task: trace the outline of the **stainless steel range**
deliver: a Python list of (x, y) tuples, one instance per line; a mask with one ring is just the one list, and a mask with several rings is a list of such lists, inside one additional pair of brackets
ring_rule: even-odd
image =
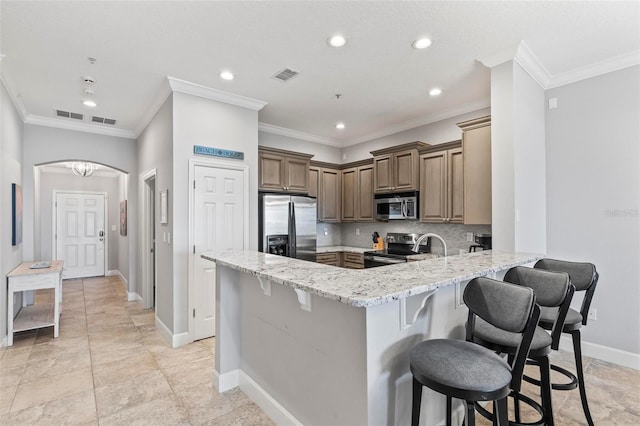
[[(385, 236), (386, 246), (386, 250), (368, 251), (364, 253), (365, 268), (369, 268), (407, 262), (407, 256), (417, 254), (411, 250), (418, 239), (422, 234), (412, 233), (390, 233)], [(431, 253), (431, 237), (427, 237), (419, 246), (419, 253)]]

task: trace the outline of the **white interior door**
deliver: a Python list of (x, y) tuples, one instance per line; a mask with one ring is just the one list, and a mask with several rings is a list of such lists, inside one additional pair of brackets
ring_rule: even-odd
[(63, 279), (97, 276), (103, 276), (105, 272), (105, 194), (73, 193), (56, 193), (56, 224), (55, 228), (56, 248), (55, 258), (64, 261)]
[(202, 252), (232, 249), (243, 250), (244, 241), (244, 173), (240, 170), (236, 170), (213, 167), (195, 166), (194, 211), (194, 290), (194, 340), (215, 336), (215, 264), (200, 257)]

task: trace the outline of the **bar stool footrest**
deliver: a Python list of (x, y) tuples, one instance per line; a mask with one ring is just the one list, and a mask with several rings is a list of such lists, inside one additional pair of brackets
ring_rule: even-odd
[[(568, 383), (552, 383), (552, 389), (557, 390), (572, 390), (578, 388), (578, 380), (576, 376), (571, 372), (565, 369), (554, 364), (550, 364), (551, 370), (555, 371), (567, 377), (571, 381)], [(523, 379), (529, 383), (533, 384), (537, 386), (541, 386), (541, 382), (539, 380), (523, 374)], [(527, 359), (527, 365), (539, 365), (538, 361)]]

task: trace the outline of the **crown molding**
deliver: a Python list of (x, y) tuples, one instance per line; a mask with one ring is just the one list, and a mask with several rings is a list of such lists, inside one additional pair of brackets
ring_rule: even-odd
[(141, 119), (140, 122), (134, 131), (135, 138), (137, 139), (144, 131), (160, 109), (161, 109), (167, 99), (171, 94), (172, 90), (169, 84), (164, 84), (160, 92), (159, 92), (151, 103), (151, 105)]
[(619, 70), (632, 66), (640, 65), (640, 51), (634, 51), (608, 59), (603, 61), (585, 66), (569, 71), (551, 76), (549, 83), (545, 88), (547, 89), (554, 88), (569, 84), (600, 75)]
[(524, 41), (521, 41), (513, 58), (544, 90), (548, 87), (551, 77), (550, 73), (534, 53), (530, 49)]
[(269, 124), (260, 122), (258, 126), (258, 130), (268, 133), (284, 136), (316, 143), (337, 147), (341, 147), (344, 146), (337, 141), (332, 139), (311, 134), (291, 129)]
[(6, 71), (3, 71), (0, 76), (0, 80), (4, 86), (8, 94), (22, 121), (25, 122), (27, 115), (26, 109), (23, 104), (22, 99), (15, 89), (15, 84), (14, 86), (13, 81)]
[(168, 76), (167, 77), (172, 91), (188, 94), (245, 108), (256, 111), (260, 110), (268, 103), (266, 102), (219, 90), (183, 80)]
[(137, 139), (132, 131), (115, 128), (108, 128), (96, 125), (79, 122), (74, 122), (63, 119), (53, 118), (40, 116), (29, 114), (24, 121), (25, 124), (30, 124), (76, 131), (98, 134), (102, 135), (119, 137), (131, 139)]
[(481, 109), (490, 107), (490, 100), (482, 100), (480, 101), (465, 105), (464, 107), (451, 109), (420, 119), (406, 121), (397, 125), (388, 127), (385, 129), (368, 135), (364, 137), (358, 138), (344, 143), (342, 146), (347, 147), (379, 138), (391, 135), (399, 132), (404, 131), (454, 117), (460, 115), (472, 112)]

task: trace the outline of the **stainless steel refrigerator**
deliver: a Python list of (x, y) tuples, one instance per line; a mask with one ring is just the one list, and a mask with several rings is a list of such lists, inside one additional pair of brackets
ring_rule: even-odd
[(293, 195), (285, 195), (269, 193), (259, 193), (259, 250), (263, 252), (281, 255), (311, 261), (316, 261), (316, 238), (317, 200), (312, 197)]

